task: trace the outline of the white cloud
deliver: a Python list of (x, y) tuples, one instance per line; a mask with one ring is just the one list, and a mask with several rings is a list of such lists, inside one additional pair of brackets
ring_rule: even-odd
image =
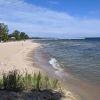
[(0, 0), (0, 21), (5, 22), (7, 23), (11, 31), (15, 29), (19, 29), (20, 31), (24, 31), (32, 34), (37, 33), (51, 33), (51, 34), (55, 33), (55, 35), (60, 34), (69, 35), (69, 37), (72, 33), (73, 37), (76, 35), (77, 36), (93, 36), (97, 35), (100, 36), (100, 19), (87, 19), (79, 18), (72, 16), (67, 13), (63, 12), (54, 11), (47, 8), (39, 7), (28, 3), (23, 0)]

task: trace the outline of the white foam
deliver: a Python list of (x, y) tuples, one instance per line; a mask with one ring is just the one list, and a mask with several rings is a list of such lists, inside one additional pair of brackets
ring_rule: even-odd
[(59, 63), (55, 58), (51, 58), (51, 60), (49, 62), (56, 71), (55, 70), (55, 74), (56, 74), (61, 77), (62, 75), (63, 70), (64, 69), (60, 68), (60, 64)]
[(52, 68), (58, 69), (59, 65), (57, 60), (54, 58), (50, 58), (52, 59), (48, 62), (54, 67)]

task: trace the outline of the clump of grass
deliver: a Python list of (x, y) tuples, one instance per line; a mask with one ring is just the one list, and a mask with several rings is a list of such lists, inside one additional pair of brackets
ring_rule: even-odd
[(41, 89), (41, 84), (42, 86), (41, 82), (42, 76), (40, 72), (39, 72), (36, 78), (36, 89), (39, 90)]
[(32, 80), (32, 75), (27, 73), (27, 71), (24, 77), (21, 77), (21, 80), (24, 90), (30, 90), (31, 89), (33, 85)]
[(3, 81), (4, 80), (0, 79), (0, 89), (4, 88), (3, 87)]
[(12, 71), (7, 74), (5, 74), (4, 72), (3, 77), (4, 78), (0, 79), (0, 88), (7, 90), (15, 91), (28, 90), (36, 90), (38, 91), (48, 89), (53, 89), (51, 90), (56, 89), (59, 87), (59, 81), (55, 79), (51, 79), (47, 76), (43, 76), (40, 72), (37, 74), (33, 73), (35, 74), (31, 75), (33, 74), (29, 74), (26, 72), (25, 76), (19, 75), (17, 71), (15, 70), (13, 71)]
[(41, 88), (46, 89), (47, 89), (51, 87), (50, 85), (50, 81), (48, 77), (49, 76), (45, 76), (42, 80), (43, 87)]
[(52, 88), (56, 89), (59, 85), (59, 81), (56, 79), (55, 79), (51, 81), (52, 85), (51, 84)]
[(22, 76), (18, 74), (17, 70), (13, 70), (15, 71), (12, 71), (7, 74), (4, 73), (3, 76), (3, 87), (5, 90), (18, 91), (23, 89), (23, 84), (22, 86), (21, 80)]

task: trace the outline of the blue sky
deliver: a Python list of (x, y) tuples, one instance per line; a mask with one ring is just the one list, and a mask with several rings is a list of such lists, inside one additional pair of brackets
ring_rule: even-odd
[(4, 22), (4, 23), (8, 24), (10, 31), (11, 32), (16, 29), (27, 32), (30, 36), (34, 36), (51, 37), (70, 38), (75, 38), (92, 37), (96, 37), (100, 36), (100, 8), (99, 3), (100, 5), (100, 0), (0, 0), (0, 22)]
[(81, 17), (85, 17), (85, 16), (89, 17), (93, 18), (91, 17), (100, 18), (100, 12), (99, 14), (100, 9), (99, 11), (100, 7), (100, 0), (26, 0), (26, 2), (34, 4), (38, 6), (49, 8), (49, 9), (63, 12), (66, 12), (71, 15)]

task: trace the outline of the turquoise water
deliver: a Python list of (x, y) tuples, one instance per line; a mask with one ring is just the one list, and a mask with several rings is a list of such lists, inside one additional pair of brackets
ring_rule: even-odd
[[(54, 59), (51, 61), (55, 61), (56, 59), (56, 63), (58, 63), (59, 63), (60, 67), (65, 70), (69, 72), (76, 77), (80, 79), (83, 79), (93, 83), (93, 84), (100, 85), (100, 41), (94, 41), (78, 40), (36, 40), (36, 42), (42, 43), (42, 48), (40, 49), (45, 49), (46, 53), (48, 54), (49, 58)], [(57, 64), (55, 64), (57, 65), (59, 65)]]

